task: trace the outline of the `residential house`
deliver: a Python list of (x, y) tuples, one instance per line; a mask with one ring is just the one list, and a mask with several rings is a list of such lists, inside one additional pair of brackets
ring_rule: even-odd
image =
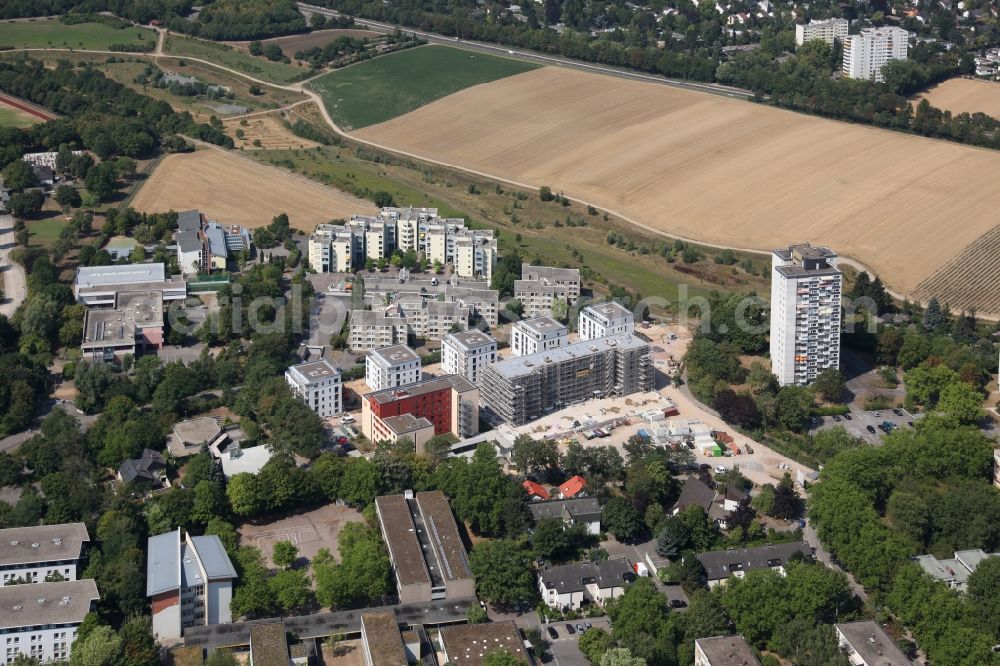
[(587, 481), (580, 475), (575, 475), (559, 486), (560, 499), (567, 499), (582, 496)]
[(158, 486), (166, 482), (166, 465), (162, 455), (156, 451), (147, 448), (142, 451), (141, 457), (134, 459), (127, 459), (119, 467), (117, 477), (121, 482), (151, 486)]
[(1000, 557), (1000, 553), (988, 554), (979, 548), (961, 551), (956, 551), (953, 558), (940, 560), (929, 554), (918, 556), (913, 558), (928, 575), (947, 584), (950, 588), (964, 592), (967, 587), (968, 578), (976, 569), (980, 563), (990, 557)]
[(546, 500), (550, 499), (550, 495), (547, 489), (539, 483), (526, 479), (522, 484), (532, 501)]
[(706, 581), (710, 588), (724, 583), (731, 577), (742, 578), (747, 572), (759, 569), (773, 569), (784, 575), (786, 564), (793, 555), (798, 554), (807, 559), (812, 558), (812, 550), (806, 542), (788, 542), (749, 548), (732, 549), (702, 553), (697, 556), (706, 572)]
[(601, 533), (601, 507), (597, 498), (577, 498), (572, 499), (541, 501), (534, 501), (529, 505), (529, 509), (535, 522), (546, 519), (559, 519), (569, 526), (584, 525), (588, 534), (597, 535)]
[(848, 623), (839, 623), (835, 625), (835, 629), (841, 651), (845, 653), (852, 666), (911, 666), (912, 662), (901, 652), (894, 642), (875, 621), (859, 621)]
[(539, 588), (543, 601), (551, 608), (565, 610), (578, 610), (586, 603), (592, 603), (601, 606), (608, 600), (622, 596), (627, 584), (635, 580), (635, 572), (626, 558), (614, 558), (597, 562), (583, 562), (543, 568), (538, 571)]

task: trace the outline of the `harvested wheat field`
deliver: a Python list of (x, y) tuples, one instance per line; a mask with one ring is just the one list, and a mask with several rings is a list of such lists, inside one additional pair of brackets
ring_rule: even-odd
[[(296, 136), (282, 123), (282, 117), (276, 112), (267, 114), (253, 116), (245, 119), (245, 126), (240, 118), (232, 118), (223, 121), (223, 127), (226, 134), (233, 138), (236, 148), (281, 150), (301, 148), (312, 148), (321, 144)], [(242, 139), (237, 134), (237, 130), (242, 130)], [(255, 145), (255, 141), (260, 142)]]
[(965, 112), (972, 114), (980, 112), (996, 118), (1000, 118), (1000, 83), (976, 79), (956, 78), (945, 81), (930, 89), (919, 97), (926, 98), (931, 105), (940, 109), (950, 111), (955, 115)]
[(256, 228), (268, 224), (276, 214), (286, 212), (294, 228), (311, 231), (315, 225), (336, 218), (346, 218), (353, 214), (374, 212), (373, 204), (282, 170), (265, 166), (237, 154), (214, 149), (203, 149), (193, 153), (168, 155), (156, 168), (148, 181), (144, 183), (130, 205), (137, 210), (152, 212), (198, 209), (223, 223), (237, 223)]
[(916, 286), (996, 224), (1000, 192), (992, 183), (1000, 167), (1000, 153), (851, 125), (716, 96), (550, 66), (463, 90), (398, 118), (357, 131), (353, 136), (390, 148), (535, 187), (546, 185), (647, 227), (711, 244), (765, 250), (799, 241), (823, 243), (871, 267), (897, 292), (912, 293)]
[(997, 287), (1000, 264), (1000, 224), (978, 239), (957, 256), (919, 285), (915, 294), (917, 299), (925, 302), (935, 296), (942, 304), (946, 304), (954, 311), (972, 309), (987, 313), (1000, 313), (1000, 291)]

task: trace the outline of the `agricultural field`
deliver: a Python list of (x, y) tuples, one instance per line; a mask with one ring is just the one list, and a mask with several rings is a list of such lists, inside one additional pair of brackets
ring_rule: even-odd
[(979, 238), (961, 253), (919, 285), (915, 293), (916, 297), (925, 302), (934, 296), (943, 304), (947, 304), (953, 311), (977, 309), (981, 313), (1000, 313), (1000, 282), (997, 269), (1000, 262), (1000, 224)]
[(251, 150), (262, 149), (275, 150), (306, 149), (315, 147), (321, 144), (296, 136), (282, 122), (286, 115), (281, 112), (254, 116), (245, 119), (239, 118), (233, 118), (222, 121), (225, 132), (234, 139), (235, 147), (239, 149)]
[(262, 165), (236, 153), (215, 149), (203, 149), (193, 153), (169, 155), (163, 159), (129, 204), (138, 210), (150, 212), (197, 209), (224, 223), (232, 222), (255, 227), (267, 225), (276, 214), (286, 212), (295, 228), (311, 231), (316, 224), (356, 213), (369, 213), (375, 211), (372, 204), (282, 170)]
[(979, 112), (1000, 119), (1000, 83), (978, 79), (956, 78), (947, 80), (933, 87), (918, 97), (927, 99), (932, 106), (940, 109), (949, 111), (954, 115), (966, 112), (972, 114)]
[(53, 19), (39, 19), (35, 21), (25, 21), (0, 23), (0, 47), (23, 48), (54, 48), (106, 50), (111, 46), (128, 44), (147, 45), (156, 43), (156, 31), (146, 28), (132, 27), (117, 29), (101, 23), (87, 23), (67, 25)]
[(322, 96), (327, 110), (338, 126), (349, 131), (389, 120), (464, 89), (532, 70), (537, 66), (525, 62), (442, 46), (424, 46), (400, 51), (356, 64), (328, 74), (310, 82), (307, 86)]
[(612, 212), (642, 227), (707, 243), (766, 251), (796, 241), (823, 243), (869, 267), (898, 292), (906, 295), (995, 224), (993, 212), (1000, 206), (1000, 193), (991, 182), (1000, 165), (1000, 153), (846, 124), (754, 104), (657, 85), (558, 68), (544, 68), (459, 92), (394, 120), (355, 132), (353, 136), (363, 141), (536, 188), (543, 185)]
[[(381, 33), (359, 29), (328, 29), (299, 34), (290, 35), (262, 40), (262, 45), (276, 44), (281, 48), (284, 55), (289, 58), (294, 58), (294, 54), (298, 51), (316, 47), (322, 47), (343, 36), (360, 39), (377, 37)], [(249, 41), (226, 42), (240, 51), (249, 53)]]
[(166, 40), (164, 51), (170, 55), (187, 56), (213, 62), (269, 83), (285, 84), (305, 78), (310, 72), (307, 68), (267, 60), (266, 58), (252, 56), (245, 52), (223, 43), (212, 42), (173, 34)]

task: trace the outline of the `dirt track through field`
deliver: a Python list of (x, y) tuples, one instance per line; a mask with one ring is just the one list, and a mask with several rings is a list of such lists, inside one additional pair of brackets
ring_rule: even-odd
[(461, 91), (401, 117), (352, 133), (360, 139), (533, 187), (546, 185), (660, 231), (719, 245), (766, 250), (799, 241), (823, 243), (871, 267), (899, 292), (910, 293), (920, 282), (996, 224), (995, 212), (1000, 206), (1000, 191), (991, 184), (1000, 166), (1000, 153), (851, 125), (734, 100), (599, 75), (549, 67)]
[(374, 211), (374, 204), (282, 170), (262, 165), (238, 154), (210, 148), (191, 153), (168, 155), (143, 185), (130, 205), (137, 210), (151, 212), (197, 209), (222, 223), (237, 223), (252, 227), (265, 226), (276, 214), (286, 212), (293, 227), (309, 232), (318, 224), (337, 218), (347, 218), (356, 213), (370, 213)]

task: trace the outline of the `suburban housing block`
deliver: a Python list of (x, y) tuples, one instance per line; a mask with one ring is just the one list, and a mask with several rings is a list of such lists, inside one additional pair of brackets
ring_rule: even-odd
[(85, 523), (64, 524), (11, 528), (0, 530), (0, 571), (2, 578), (0, 584), (5, 585), (19, 583), (41, 583), (52, 577), (60, 577), (65, 580), (77, 580), (84, 543), (90, 542)]
[(524, 306), (524, 316), (528, 318), (552, 315), (552, 306), (556, 299), (564, 299), (567, 305), (573, 305), (579, 297), (581, 285), (580, 271), (575, 269), (535, 266), (523, 262), (521, 279), (514, 282), (514, 296)]
[(68, 662), (78, 628), (100, 597), (94, 579), (69, 581), (41, 583), (34, 585), (5, 585), (0, 588), (0, 632), (3, 636), (3, 651), (0, 655), (0, 664), (11, 664), (20, 654), (43, 662)]
[(304, 363), (289, 367), (285, 373), (286, 381), (295, 395), (322, 418), (336, 415), (342, 412), (342, 382), (340, 370), (335, 367), (326, 359), (321, 359), (317, 361)]
[(491, 336), (486, 333), (474, 329), (457, 333), (448, 334), (442, 341), (441, 356), (442, 369), (445, 373), (463, 376), (471, 382), (478, 385), (480, 376), (485, 367), (497, 361), (497, 341)]
[(416, 383), (421, 380), (421, 359), (410, 347), (400, 344), (370, 351), (366, 356), (365, 363), (365, 384), (374, 391), (379, 391), (408, 385)]
[[(456, 375), (446, 375), (441, 377), (424, 380), (412, 385), (368, 393), (362, 397), (362, 409), (361, 428), (366, 437), (373, 443), (386, 441), (393, 442), (399, 437), (394, 427), (407, 425), (390, 421), (391, 417), (411, 416), (415, 419), (424, 419), (434, 427), (434, 435), (450, 433), (461, 439), (473, 436), (478, 432), (479, 390), (464, 377)], [(422, 442), (416, 442), (418, 453), (422, 452)]]
[(510, 339), (511, 352), (513, 356), (525, 356), (565, 346), (568, 340), (568, 328), (550, 316), (546, 315), (515, 322), (511, 328)]
[(550, 608), (577, 610), (587, 601), (602, 606), (605, 601), (624, 595), (624, 587), (635, 579), (635, 572), (626, 558), (616, 558), (597, 562), (583, 562), (543, 568), (538, 571), (539, 589), (543, 600)]
[(580, 340), (589, 340), (617, 335), (634, 334), (634, 314), (617, 302), (613, 301), (591, 305), (579, 311), (578, 328)]

